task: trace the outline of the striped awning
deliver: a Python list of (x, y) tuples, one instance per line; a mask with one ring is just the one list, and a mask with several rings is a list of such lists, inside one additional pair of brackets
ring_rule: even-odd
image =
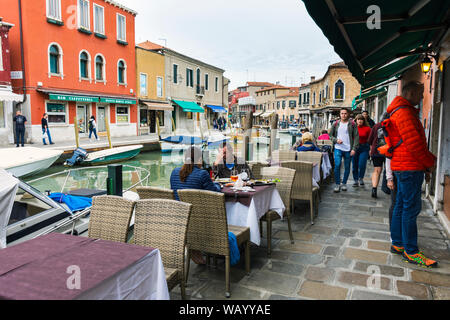
[(174, 109), (171, 105), (167, 104), (157, 103), (143, 102), (143, 105), (147, 106), (149, 110), (164, 111), (173, 111)]
[(0, 89), (0, 101), (17, 102), (22, 102), (23, 100), (23, 96), (21, 95), (16, 94), (10, 91), (1, 91)]

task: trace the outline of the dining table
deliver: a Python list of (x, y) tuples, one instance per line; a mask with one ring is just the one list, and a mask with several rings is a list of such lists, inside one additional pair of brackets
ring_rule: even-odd
[(0, 300), (170, 300), (165, 274), (159, 249), (122, 243), (56, 233), (51, 233), (2, 250), (0, 250)]
[(233, 189), (233, 187), (223, 187), (221, 192), (225, 194), (225, 196), (227, 219), (228, 224), (246, 227), (250, 227), (250, 241), (259, 246), (261, 242), (261, 237), (259, 227), (259, 221), (267, 212), (271, 210), (276, 212), (283, 218), (285, 207), (275, 183), (272, 184), (259, 185), (251, 187), (253, 191), (246, 191)]

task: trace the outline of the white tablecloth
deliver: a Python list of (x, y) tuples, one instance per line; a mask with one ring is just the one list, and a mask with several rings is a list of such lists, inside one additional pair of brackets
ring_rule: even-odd
[(271, 188), (255, 194), (253, 197), (249, 207), (244, 205), (239, 202), (226, 202), (227, 220), (229, 225), (234, 225), (248, 227), (250, 228), (250, 241), (257, 245), (260, 245), (261, 237), (259, 227), (259, 220), (270, 210), (276, 211), (282, 218), (285, 210), (285, 207), (278, 191), (276, 188)]
[(313, 186), (315, 187), (319, 187), (320, 177), (320, 167), (318, 163), (314, 163), (313, 166), (313, 175), (312, 173), (313, 179)]
[(77, 297), (78, 300), (170, 300), (163, 264), (159, 250), (155, 249), (146, 256), (141, 259), (134, 264), (105, 281), (96, 287), (84, 293)]
[(323, 153), (322, 164), (323, 179), (325, 179), (330, 175), (332, 168), (328, 153)]

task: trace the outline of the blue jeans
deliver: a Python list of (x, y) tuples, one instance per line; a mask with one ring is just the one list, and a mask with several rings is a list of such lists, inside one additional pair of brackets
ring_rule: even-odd
[(23, 147), (24, 145), (25, 127), (16, 127), (16, 144), (18, 148), (19, 146), (20, 143)]
[(340, 150), (335, 148), (334, 152), (335, 170), (334, 168), (335, 181), (337, 185), (341, 185), (341, 180), (340, 176), (341, 168), (342, 158), (344, 158), (344, 166), (345, 170), (343, 179), (342, 183), (345, 185), (347, 183), (349, 175), (350, 175), (350, 168), (351, 160), (350, 151), (346, 152)]
[(94, 134), (96, 139), (98, 139), (96, 128), (94, 128), (91, 130), (90, 128), (89, 133), (89, 138), (90, 140), (93, 132)]
[(49, 129), (45, 130), (47, 129), (42, 129), (43, 135), (43, 143), (45, 146), (46, 142), (45, 135), (47, 132), (49, 143), (52, 144), (51, 134), (50, 133)]
[(370, 148), (369, 144), (363, 144), (359, 146), (359, 147), (356, 151), (356, 155), (352, 158), (353, 170), (353, 177), (355, 181), (363, 180), (365, 175), (366, 170), (367, 162), (369, 155)]
[(421, 191), (424, 178), (424, 172), (420, 171), (400, 171), (394, 172), (397, 182), (397, 189), (396, 200), (392, 217), (391, 226), (391, 237), (393, 245), (405, 248), (406, 253), (413, 255), (419, 252), (417, 241), (417, 225), (416, 221), (422, 206)]

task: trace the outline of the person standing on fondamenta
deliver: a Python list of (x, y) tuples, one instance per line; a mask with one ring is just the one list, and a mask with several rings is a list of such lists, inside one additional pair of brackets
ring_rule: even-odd
[(437, 266), (437, 262), (428, 258), (419, 250), (417, 242), (417, 217), (421, 211), (422, 202), (421, 193), (425, 175), (428, 182), (431, 174), (435, 170), (436, 158), (428, 149), (424, 129), (419, 118), (419, 109), (415, 108), (423, 98), (424, 88), (422, 83), (414, 81), (406, 84), (402, 89), (402, 95), (395, 98), (386, 111), (390, 114), (388, 131), (391, 142), (391, 146), (395, 146), (392, 154), (391, 167), (397, 182), (397, 194), (391, 224), (391, 236), (392, 242), (391, 251), (396, 254), (402, 255), (404, 261), (429, 268)]

